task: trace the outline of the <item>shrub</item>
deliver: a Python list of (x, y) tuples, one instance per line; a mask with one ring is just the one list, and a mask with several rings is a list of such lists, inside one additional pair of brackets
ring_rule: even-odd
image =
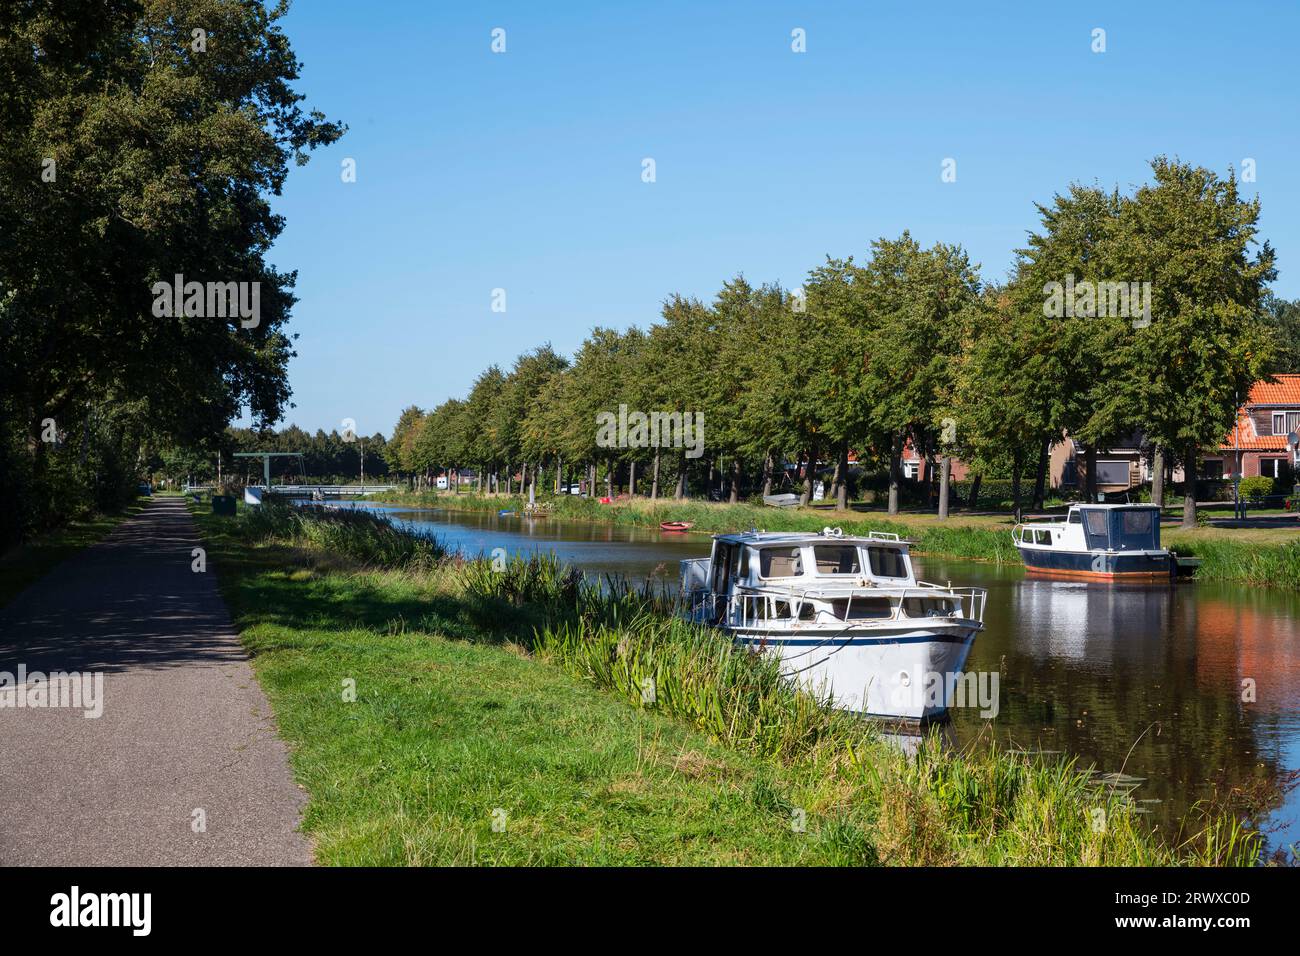
[(1253, 476), (1241, 479), (1238, 491), (1241, 498), (1259, 504), (1265, 497), (1274, 494), (1274, 479), (1266, 476)]

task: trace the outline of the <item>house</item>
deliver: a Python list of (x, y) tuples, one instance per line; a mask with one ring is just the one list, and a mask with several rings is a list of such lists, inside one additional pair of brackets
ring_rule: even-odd
[[(1135, 430), (1110, 447), (1096, 450), (1097, 490), (1103, 493), (1123, 493), (1151, 480), (1151, 469), (1144, 452), (1145, 438), (1141, 430)], [(1078, 489), (1086, 480), (1086, 450), (1083, 444), (1067, 435), (1052, 446), (1049, 456), (1049, 485), (1055, 489)]]
[(1290, 482), (1294, 479), (1300, 459), (1297, 449), (1288, 445), (1288, 435), (1300, 433), (1300, 374), (1279, 374), (1273, 380), (1254, 383), (1245, 403), (1238, 411), (1236, 425), (1224, 439), (1216, 452), (1207, 454), (1202, 464), (1202, 474), (1207, 477), (1225, 477), (1236, 473), (1244, 477), (1265, 476)]

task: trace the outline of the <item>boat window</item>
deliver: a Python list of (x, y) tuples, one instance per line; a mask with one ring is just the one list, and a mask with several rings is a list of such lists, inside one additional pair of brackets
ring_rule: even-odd
[(763, 578), (775, 577), (798, 576), (802, 574), (802, 564), (799, 547), (793, 548), (765, 548), (760, 550), (760, 573)]
[(740, 549), (739, 579), (743, 581), (749, 578), (750, 550), (747, 546)]
[(1126, 550), (1154, 550), (1158, 548), (1158, 542), (1156, 513), (1155, 509), (1134, 509), (1115, 512), (1115, 520), (1111, 530), (1115, 548)]
[(1085, 518), (1085, 527), (1089, 548), (1109, 548), (1109, 517), (1106, 511), (1097, 509), (1089, 509), (1084, 512)]
[(851, 545), (816, 545), (814, 549), (817, 574), (860, 574), (861, 570), (859, 558), (858, 547)]
[(809, 600), (803, 600), (799, 608), (798, 619), (802, 621), (810, 621), (815, 620), (817, 610), (813, 602)]
[(791, 615), (789, 601), (777, 600), (775, 604), (774, 618), (779, 619), (789, 618)]
[(892, 604), (888, 598), (876, 597), (856, 597), (851, 600), (847, 599), (837, 599), (831, 602), (835, 617), (841, 620), (858, 620), (888, 618), (892, 616)]
[(902, 550), (895, 548), (871, 546), (868, 550), (871, 571), (873, 575), (883, 577), (908, 577)]
[(1051, 534), (1050, 530), (1035, 530), (1034, 535), (1035, 535), (1034, 540), (1036, 544), (1051, 544)]
[(1068, 516), (1068, 523), (1081, 523), (1082, 521), (1081, 513), (1078, 511), (1071, 511)]
[(949, 616), (953, 610), (952, 602), (944, 599), (924, 598), (907, 598), (904, 602), (904, 608), (908, 617), (922, 617)]

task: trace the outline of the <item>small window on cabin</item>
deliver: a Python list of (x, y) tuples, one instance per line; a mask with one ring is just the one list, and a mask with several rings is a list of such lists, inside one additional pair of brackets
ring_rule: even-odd
[(740, 549), (739, 578), (744, 581), (749, 577), (750, 555), (750, 550), (747, 546)]
[(816, 619), (817, 610), (813, 602), (808, 600), (803, 600), (799, 608), (798, 619), (801, 621), (812, 621)]
[(881, 597), (871, 598), (862, 598), (856, 597), (851, 600), (847, 599), (837, 599), (831, 602), (835, 617), (841, 620), (858, 620), (888, 618), (892, 616), (893, 608), (890, 599)]
[(847, 575), (861, 574), (858, 547), (850, 545), (818, 545), (813, 548), (816, 564), (817, 574), (830, 575), (842, 574)]
[(802, 574), (802, 563), (800, 555), (800, 548), (765, 548), (760, 551), (760, 573), (763, 578), (776, 577), (798, 576)]
[(1078, 511), (1074, 511), (1069, 514), (1067, 523), (1082, 523), (1081, 513)]
[(788, 619), (791, 615), (789, 601), (777, 600), (775, 604), (774, 618), (779, 619)]
[(907, 615), (914, 618), (929, 617), (945, 617), (950, 615), (954, 608), (950, 601), (941, 599), (925, 598), (907, 598), (904, 602), (904, 608)]
[(893, 577), (902, 578), (907, 576), (906, 566), (901, 549), (895, 548), (872, 546), (868, 550), (871, 571), (873, 575), (881, 577)]
[(1045, 529), (1035, 530), (1035, 542), (1038, 544), (1051, 545), (1051, 531)]

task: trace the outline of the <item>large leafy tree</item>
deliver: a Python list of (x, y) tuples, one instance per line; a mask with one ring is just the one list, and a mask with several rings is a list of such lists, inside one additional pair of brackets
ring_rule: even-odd
[(1125, 413), (1136, 417), (1154, 441), (1177, 452), (1186, 472), (1183, 526), (1195, 526), (1195, 477), (1199, 450), (1216, 447), (1233, 425), (1238, 404), (1267, 367), (1270, 334), (1260, 315), (1267, 284), (1276, 277), (1272, 246), (1258, 242), (1259, 201), (1240, 198), (1234, 175), (1223, 179), (1210, 170), (1160, 156), (1152, 162), (1153, 182), (1140, 187), (1122, 211), (1113, 257), (1120, 274), (1151, 282), (1151, 324), (1130, 328), (1115, 349), (1113, 367), (1098, 409), (1115, 420)]
[[(98, 3), (29, 0), (0, 6), (0, 225), (0, 411), (11, 418), (4, 428), (7, 454), (33, 456), (30, 478), (38, 484), (49, 467), (47, 445), (33, 438), (47, 417), (72, 433), (83, 422), (130, 408), (151, 433), (187, 445), (215, 444), (226, 424), (244, 407), (259, 422), (274, 422), (289, 398), (285, 368), (293, 350), (285, 327), (293, 301), (294, 273), (281, 273), (265, 259), (284, 222), (270, 210), (269, 196), (280, 193), (291, 161), (304, 163), (307, 150), (336, 140), (343, 128), (307, 111), (292, 86), (300, 67), (278, 22), (287, 9), (250, 0), (108, 0)], [(234, 317), (155, 317), (153, 286), (181, 274), (190, 281), (259, 283), (260, 312), (256, 326)]]

